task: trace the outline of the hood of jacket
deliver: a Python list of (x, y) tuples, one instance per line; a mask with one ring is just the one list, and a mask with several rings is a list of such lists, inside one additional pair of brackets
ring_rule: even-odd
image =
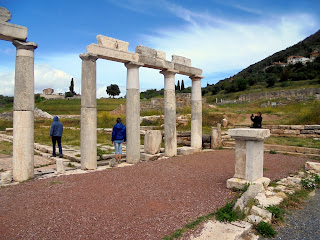
[(54, 116), (53, 121), (59, 121), (59, 120), (58, 116)]
[(118, 123), (113, 127), (117, 130), (121, 130), (125, 128), (125, 127), (122, 123)]

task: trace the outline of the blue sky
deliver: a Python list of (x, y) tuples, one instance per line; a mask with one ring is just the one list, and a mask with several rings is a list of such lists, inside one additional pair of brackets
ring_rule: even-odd
[[(80, 93), (81, 75), (81, 61), (78, 54), (86, 52), (86, 46), (92, 43), (96, 43), (96, 36), (100, 34), (129, 42), (129, 51), (134, 52), (137, 45), (142, 45), (160, 50), (165, 51), (167, 60), (171, 60), (171, 55), (175, 54), (191, 58), (193, 66), (202, 68), (205, 77), (202, 81), (202, 85), (215, 83), (219, 80), (233, 75), (250, 65), (276, 52), (286, 48), (302, 40), (320, 29), (320, 5), (318, 0), (276, 0), (226, 0), (222, 1), (214, 0), (153, 0), (76, 0), (57, 0), (53, 1), (37, 0), (0, 0), (0, 6), (7, 8), (12, 14), (11, 23), (28, 27), (28, 41), (35, 41), (39, 47), (35, 51), (35, 92), (40, 92), (45, 88), (52, 87), (57, 92), (67, 92), (72, 77), (75, 79), (75, 91)], [(125, 95), (126, 69), (123, 64), (102, 60), (97, 60), (97, 97), (106, 97), (105, 87), (111, 84), (118, 84)], [(7, 95), (13, 95), (14, 80), (15, 48), (10, 42), (0, 41), (0, 94)], [(164, 85), (163, 76), (157, 70), (144, 68), (140, 68), (140, 87), (142, 91), (153, 88), (161, 89)], [(176, 75), (176, 81), (184, 78), (186, 86), (190, 86), (191, 82), (186, 76)]]

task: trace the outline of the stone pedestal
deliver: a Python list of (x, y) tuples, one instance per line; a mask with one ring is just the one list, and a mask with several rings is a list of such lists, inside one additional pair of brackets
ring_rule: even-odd
[(97, 169), (97, 118), (96, 85), (96, 61), (98, 57), (92, 54), (80, 54), (80, 58), (82, 59), (82, 67), (81, 90), (81, 169)]
[(144, 150), (146, 154), (156, 154), (160, 152), (161, 143), (162, 139), (161, 131), (159, 130), (147, 130), (145, 134), (144, 143)]
[(176, 108), (175, 85), (175, 75), (177, 71), (173, 70), (166, 70), (159, 72), (164, 75), (165, 84), (164, 91), (164, 126), (165, 148), (165, 155), (168, 157), (177, 155), (177, 147), (176, 124)]
[(126, 125), (127, 136), (126, 157), (126, 161), (129, 163), (136, 163), (140, 161), (140, 99), (139, 76), (139, 67), (141, 67), (141, 63), (130, 62), (125, 64), (127, 71), (126, 97), (126, 120), (127, 118)]
[(244, 186), (244, 184), (248, 183), (257, 182), (268, 183), (271, 181), (269, 179), (263, 178), (263, 165), (264, 143), (264, 139), (270, 136), (270, 129), (260, 129), (241, 128), (237, 129), (230, 129), (228, 132), (229, 135), (235, 139), (235, 176), (227, 181), (227, 187), (232, 188), (234, 187), (239, 188), (239, 183), (241, 182), (240, 186)]
[(213, 127), (211, 130), (211, 149), (219, 148), (221, 145), (221, 124), (219, 123), (218, 122), (217, 127)]
[(34, 177), (34, 173), (34, 129), (34, 56), (34, 51), (37, 47), (37, 44), (30, 42), (21, 42), (15, 39), (12, 44), (17, 48), (16, 55), (15, 84), (14, 94), (13, 121), (13, 179), (16, 181), (24, 181)]
[(190, 77), (192, 81), (191, 105), (191, 146), (192, 148), (201, 149), (202, 147), (202, 99), (201, 86), (201, 82), (202, 76), (192, 76), (194, 77)]

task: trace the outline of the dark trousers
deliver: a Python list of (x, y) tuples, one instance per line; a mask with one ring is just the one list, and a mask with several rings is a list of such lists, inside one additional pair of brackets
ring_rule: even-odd
[(56, 141), (58, 144), (59, 150), (59, 154), (62, 155), (62, 151), (61, 140), (61, 136), (52, 136), (53, 152), (53, 156), (56, 156)]

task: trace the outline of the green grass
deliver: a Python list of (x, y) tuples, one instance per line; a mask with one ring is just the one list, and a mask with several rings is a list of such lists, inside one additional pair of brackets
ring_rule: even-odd
[(10, 142), (4, 141), (0, 141), (0, 154), (8, 155), (12, 155), (12, 143)]
[(266, 208), (268, 211), (272, 213), (272, 221), (275, 222), (283, 221), (285, 212), (285, 210), (277, 206), (273, 205), (270, 206)]
[(295, 146), (312, 148), (319, 148), (319, 141), (312, 138), (305, 138), (287, 137), (281, 137), (271, 136), (265, 140), (265, 144), (273, 144), (278, 145)]
[(6, 128), (12, 128), (13, 126), (13, 122), (12, 120), (8, 120), (0, 119), (0, 131), (5, 131)]
[(262, 221), (254, 228), (257, 230), (258, 234), (264, 237), (268, 237), (267, 238), (271, 237), (275, 237), (277, 233), (270, 224), (263, 221)]

